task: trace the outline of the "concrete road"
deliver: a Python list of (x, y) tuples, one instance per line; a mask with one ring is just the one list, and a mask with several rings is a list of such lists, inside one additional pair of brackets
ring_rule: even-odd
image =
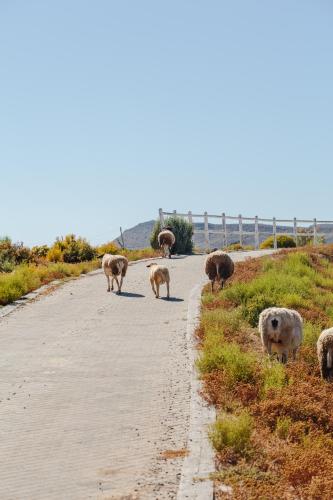
[[(84, 277), (67, 283), (51, 293), (25, 305), (0, 321), (0, 437), (1, 441), (0, 496), (1, 500), (102, 499), (175, 499), (182, 466), (181, 450), (186, 449), (189, 415), (189, 377), (190, 369), (185, 335), (188, 297), (193, 286), (205, 280), (203, 272), (204, 255), (163, 261), (170, 268), (172, 300), (155, 299), (151, 290), (145, 263), (138, 263), (130, 267), (124, 283), (122, 296), (106, 292), (107, 282), (102, 274)], [(245, 258), (249, 254), (237, 254), (236, 259)]]

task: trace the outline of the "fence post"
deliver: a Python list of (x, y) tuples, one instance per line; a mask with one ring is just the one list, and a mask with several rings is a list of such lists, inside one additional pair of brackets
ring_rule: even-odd
[(226, 218), (225, 213), (222, 213), (222, 227), (224, 243), (224, 246), (227, 247), (227, 231)]
[(161, 227), (161, 229), (164, 225), (164, 219), (163, 212), (162, 208), (159, 208), (159, 216)]
[(298, 246), (297, 243), (298, 245), (297, 232), (297, 220), (295, 216), (294, 218), (294, 226), (293, 230), (295, 242), (296, 243), (296, 247)]
[(208, 219), (208, 213), (206, 212), (204, 212), (204, 229), (205, 245), (207, 250), (211, 249), (210, 248), (209, 241), (209, 236)]
[(259, 233), (258, 220), (258, 216), (255, 216), (255, 249), (258, 250), (259, 248)]
[(277, 249), (277, 241), (276, 224), (276, 219), (277, 218), (273, 217), (273, 243), (274, 249)]
[(239, 214), (239, 240), (241, 247), (243, 244), (243, 229), (242, 216), (243, 215)]
[(317, 237), (317, 220), (318, 219), (314, 218), (313, 225), (313, 244), (316, 245), (317, 245), (318, 242)]
[(193, 223), (192, 212), (190, 211), (188, 211), (188, 220), (191, 225), (193, 225)]

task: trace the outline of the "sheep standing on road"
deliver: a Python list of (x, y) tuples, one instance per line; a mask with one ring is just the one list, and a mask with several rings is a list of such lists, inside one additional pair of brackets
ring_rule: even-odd
[(161, 249), (162, 247), (164, 257), (168, 257), (171, 258), (171, 249), (172, 247), (175, 243), (175, 236), (172, 231), (172, 227), (166, 226), (158, 235), (158, 242)]
[(302, 326), (302, 319), (300, 315), (297, 311), (285, 308), (271, 307), (262, 311), (259, 317), (259, 330), (264, 350), (266, 352), (270, 355), (273, 353), (277, 353), (278, 360), (283, 363), (287, 363), (289, 351), (292, 351), (294, 361), (295, 360), (297, 352), (302, 342), (303, 337)]
[(150, 263), (146, 268), (150, 268), (150, 282), (154, 293), (156, 298), (159, 298), (159, 290), (160, 284), (166, 283), (167, 289), (167, 298), (170, 298), (169, 290), (170, 278), (169, 271), (167, 267), (159, 265), (155, 263)]
[(333, 328), (330, 328), (323, 331), (320, 335), (317, 342), (317, 352), (320, 370), (322, 378), (327, 379), (332, 378), (333, 374)]
[(214, 251), (207, 256), (205, 264), (205, 271), (211, 282), (211, 289), (213, 293), (214, 283), (216, 280), (220, 284), (220, 288), (222, 289), (226, 280), (233, 274), (234, 270), (234, 264), (232, 260), (228, 254), (220, 250), (216, 250), (218, 251)]
[[(117, 284), (118, 288), (118, 294), (121, 294), (121, 290), (123, 282), (123, 278), (125, 277), (128, 265), (128, 260), (125, 256), (117, 255), (104, 254), (102, 261), (102, 267), (106, 276), (108, 285), (107, 291), (110, 292), (110, 276), (111, 278), (111, 290), (114, 290), (113, 281), (115, 280)], [(120, 275), (120, 282), (119, 284), (118, 277)]]

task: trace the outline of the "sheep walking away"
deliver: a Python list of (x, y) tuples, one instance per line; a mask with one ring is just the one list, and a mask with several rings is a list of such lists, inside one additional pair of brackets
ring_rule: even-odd
[(175, 243), (175, 236), (172, 231), (172, 227), (166, 226), (158, 235), (158, 241), (159, 245), (163, 252), (163, 256), (171, 258), (171, 249)]
[(211, 282), (211, 287), (212, 293), (214, 288), (214, 282), (218, 282), (221, 289), (222, 289), (227, 279), (233, 275), (234, 269), (234, 264), (232, 260), (228, 254), (220, 250), (216, 250), (209, 254), (206, 259), (205, 266), (205, 272), (210, 280)]
[[(123, 278), (125, 277), (127, 270), (128, 264), (128, 260), (125, 256), (105, 254), (102, 260), (102, 267), (106, 276), (108, 285), (107, 291), (114, 290), (113, 282), (116, 281), (118, 289), (118, 294), (121, 294), (121, 290), (123, 282)], [(110, 276), (111, 278), (111, 289), (110, 286)], [(120, 277), (120, 282), (118, 281), (118, 277)]]
[(167, 290), (167, 298), (170, 299), (170, 276), (168, 268), (164, 266), (160, 265), (156, 263), (151, 263), (146, 267), (150, 269), (150, 280), (151, 286), (156, 298), (159, 298), (159, 289), (161, 284), (166, 284)]

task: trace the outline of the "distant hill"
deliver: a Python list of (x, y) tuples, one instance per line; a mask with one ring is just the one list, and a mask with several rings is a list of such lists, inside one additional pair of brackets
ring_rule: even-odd
[[(150, 236), (154, 226), (156, 220), (149, 220), (151, 221), (144, 222), (137, 225), (132, 228), (128, 229), (123, 232), (124, 243), (126, 248), (131, 249), (138, 249), (148, 247), (150, 246)], [(114, 241), (120, 240), (120, 236)]]
[[(150, 246), (150, 236), (156, 220), (151, 220), (139, 224), (123, 232), (125, 246), (130, 249), (135, 249), (144, 248)], [(209, 224), (209, 230), (219, 230), (221, 234), (210, 234), (210, 243), (211, 249), (215, 247), (220, 248), (223, 244), (222, 235), (222, 226), (217, 224)], [(228, 244), (234, 243), (239, 241), (238, 228), (238, 224), (227, 224), (228, 240)], [(319, 226), (317, 231), (324, 234), (326, 243), (333, 243), (333, 226), (328, 224)], [(260, 242), (264, 241), (268, 236), (272, 234), (272, 226), (267, 224), (259, 224), (259, 236)], [(194, 235), (194, 243), (197, 248), (205, 248), (204, 233)], [(247, 245), (254, 245), (254, 235), (243, 235), (243, 243)], [(292, 228), (289, 226), (277, 226), (277, 232), (292, 234)], [(254, 232), (254, 224), (243, 224), (243, 232)], [(204, 229), (203, 223), (195, 223), (196, 229)], [(114, 241), (120, 240), (120, 236)]]

